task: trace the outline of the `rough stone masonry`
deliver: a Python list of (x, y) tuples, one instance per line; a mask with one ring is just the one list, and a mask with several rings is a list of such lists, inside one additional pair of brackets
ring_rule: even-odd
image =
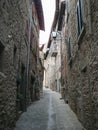
[(26, 1), (22, 0), (18, 1), (18, 0), (13, 1), (5, 0), (1, 0), (0, 3), (0, 130), (12, 130), (12, 128), (15, 122), (17, 115), (16, 103), (17, 93), (16, 94), (17, 86), (16, 81), (18, 73), (19, 72), (21, 71), (22, 65), (25, 67), (26, 67), (26, 62), (27, 48), (24, 37), (25, 29), (25, 22), (28, 17), (27, 5)]
[(71, 52), (71, 59), (68, 59), (67, 63), (72, 63), (70, 64), (72, 65), (68, 64), (67, 69), (68, 69), (67, 78), (69, 80), (67, 80), (69, 99), (69, 103), (74, 112), (76, 113), (79, 119), (87, 130), (97, 130), (98, 128), (98, 1), (96, 0), (90, 0), (86, 1), (86, 0), (81, 1), (82, 9), (81, 7), (82, 12), (83, 24), (84, 24), (80, 35), (79, 37), (77, 36), (78, 32), (77, 11), (77, 4), (78, 0), (68, 1), (68, 14), (69, 12), (67, 27), (68, 25), (68, 39), (70, 36)]

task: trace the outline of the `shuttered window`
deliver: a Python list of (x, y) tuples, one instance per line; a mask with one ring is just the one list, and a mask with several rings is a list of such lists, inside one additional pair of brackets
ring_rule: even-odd
[(67, 47), (68, 59), (72, 58), (71, 57), (71, 46), (70, 42), (70, 38), (69, 36), (67, 43)]
[(80, 35), (83, 27), (83, 22), (82, 9), (82, 5), (81, 0), (78, 0), (77, 5), (77, 21), (78, 33), (78, 37)]

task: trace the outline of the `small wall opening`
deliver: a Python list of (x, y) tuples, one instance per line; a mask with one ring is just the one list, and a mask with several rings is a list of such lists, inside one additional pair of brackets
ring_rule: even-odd
[(15, 67), (16, 65), (16, 56), (17, 48), (14, 44), (13, 55), (13, 63)]

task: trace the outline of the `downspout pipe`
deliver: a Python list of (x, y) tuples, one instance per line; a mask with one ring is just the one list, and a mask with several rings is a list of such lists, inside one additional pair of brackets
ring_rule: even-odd
[(32, 17), (32, 6), (33, 2), (30, 6), (29, 12), (30, 16), (30, 20), (29, 27), (28, 37), (27, 50), (27, 65), (26, 78), (26, 111), (27, 109), (28, 103), (29, 91), (28, 93), (29, 89), (29, 77), (30, 63), (30, 37), (31, 31)]
[[(91, 0), (88, 0), (88, 12), (89, 26), (89, 35), (92, 35), (92, 28), (91, 15)], [(92, 102), (92, 98), (90, 97), (92, 97), (91, 93), (90, 80), (90, 75), (88, 73), (88, 80), (89, 86), (90, 100), (91, 108), (90, 106), (91, 115), (91, 119), (93, 119), (93, 111)], [(91, 129), (93, 129), (93, 125), (92, 120), (90, 126), (91, 124), (90, 128), (91, 126)], [(91, 50), (91, 54), (92, 56), (92, 52)], [(91, 41), (92, 43), (92, 40)]]
[(91, 0), (88, 0), (88, 13), (89, 25), (89, 33), (91, 36), (92, 32), (92, 28), (91, 17)]

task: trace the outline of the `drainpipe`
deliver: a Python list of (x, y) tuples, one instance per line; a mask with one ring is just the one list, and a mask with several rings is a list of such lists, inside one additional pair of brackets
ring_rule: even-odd
[(91, 17), (91, 3), (90, 5), (91, 1), (89, 0), (88, 1), (88, 13), (89, 25), (89, 34), (92, 34), (92, 30)]
[(28, 89), (29, 91), (29, 73), (30, 65), (29, 67), (30, 63), (30, 37), (31, 31), (32, 17), (32, 5), (31, 3), (29, 11), (30, 17), (29, 28), (28, 37), (27, 50), (27, 64), (26, 77), (26, 109), (27, 111), (28, 101), (28, 95), (29, 97), (28, 93), (29, 95)]
[[(88, 12), (89, 26), (89, 33), (91, 36), (92, 32), (92, 28), (91, 15), (91, 0), (88, 0)], [(88, 80), (89, 84), (88, 82), (89, 86), (89, 90), (90, 96), (91, 110), (90, 109), (91, 113), (91, 117), (93, 120), (93, 112), (92, 101), (92, 97), (90, 85), (90, 75), (88, 73)], [(92, 121), (90, 125), (91, 125), (90, 128), (91, 126), (91, 130), (93, 129), (93, 124)], [(92, 38), (91, 41), (92, 43)], [(92, 54), (91, 53), (91, 55), (92, 55)]]

